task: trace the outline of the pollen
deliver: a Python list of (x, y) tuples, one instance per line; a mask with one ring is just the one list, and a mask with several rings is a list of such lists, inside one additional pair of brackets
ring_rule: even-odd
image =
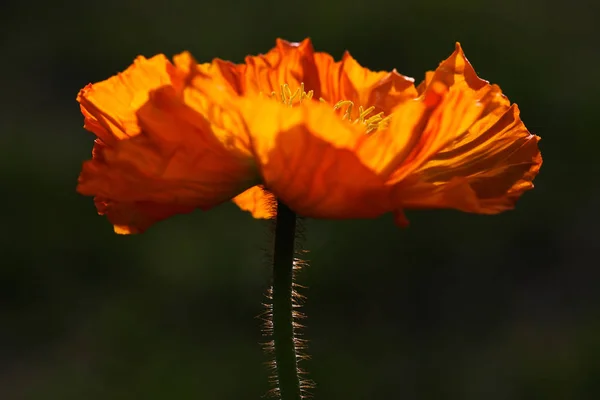
[[(384, 113), (382, 112), (372, 115), (375, 109), (374, 105), (365, 109), (362, 105), (358, 107), (358, 114), (353, 113), (355, 109), (354, 101), (346, 100), (340, 100), (333, 107), (334, 111), (341, 110), (345, 110), (342, 119), (350, 122), (354, 124), (362, 124), (365, 126), (367, 135), (379, 129), (384, 129), (388, 126), (391, 116), (384, 117)], [(302, 82), (299, 88), (292, 92), (290, 87), (287, 83), (280, 85), (280, 92), (272, 91), (269, 97), (276, 100), (289, 107), (299, 104), (306, 100), (312, 100), (314, 93), (313, 89), (306, 92), (304, 83)], [(325, 99), (319, 97), (319, 101), (327, 103)]]

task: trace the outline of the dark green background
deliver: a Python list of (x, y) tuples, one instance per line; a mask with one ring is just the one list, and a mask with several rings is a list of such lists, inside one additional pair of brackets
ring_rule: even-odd
[(371, 221), (307, 221), (305, 227), (311, 265), (299, 279), (309, 287), (307, 311), (312, 360), (305, 364), (318, 384), (316, 399), (486, 400), (523, 399), (600, 399), (600, 273), (597, 260), (600, 193), (598, 155), (600, 6), (598, 2), (526, 0), (488, 1), (307, 0), (302, 2), (218, 0), (25, 2), (7, 1), (0, 8), (0, 101), (0, 224), (0, 398), (6, 400), (259, 399), (268, 389), (258, 318), (270, 274), (262, 248), (269, 245), (268, 226), (229, 204), (208, 212), (175, 217), (134, 238), (114, 235), (106, 219), (97, 216), (91, 199), (74, 193), (81, 162), (90, 157), (93, 135), (82, 129), (83, 120), (74, 96), (86, 83), (102, 80), (127, 67), (137, 55), (175, 54), (187, 48), (202, 62), (217, 56), (239, 62), (245, 55), (269, 51), (277, 37), (298, 41), (310, 35), (316, 48), (340, 57), (345, 48), (370, 69), (396, 69), (419, 80), (453, 51), (455, 41), (460, 41), (480, 76), (498, 84), (520, 108), (528, 129), (542, 137), (541, 147), (545, 162), (534, 189), (521, 199), (516, 210), (497, 216), (478, 216), (449, 211), (409, 212), (410, 229), (396, 229), (390, 215)]

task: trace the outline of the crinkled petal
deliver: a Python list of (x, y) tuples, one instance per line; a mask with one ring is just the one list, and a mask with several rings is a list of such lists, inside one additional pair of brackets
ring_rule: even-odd
[[(120, 138), (112, 143), (96, 147), (93, 159), (85, 163), (79, 179), (78, 191), (83, 194), (96, 196), (108, 204), (118, 204), (118, 219), (127, 220), (126, 213), (135, 210), (139, 204), (153, 204), (149, 220), (162, 219), (170, 210), (174, 212), (196, 208), (207, 209), (231, 199), (259, 181), (255, 164), (247, 147), (247, 139), (238, 140), (236, 135), (244, 136), (244, 132), (227, 111), (213, 107), (209, 101), (201, 101), (196, 94), (189, 96), (185, 71), (177, 71), (169, 62), (167, 75), (175, 80), (172, 84), (166, 84), (159, 88), (135, 86), (125, 89), (118, 87), (105, 88), (105, 81), (93, 86), (93, 92), (113, 90), (116, 94), (137, 92), (130, 97), (147, 99), (142, 103), (132, 101), (129, 113), (135, 116), (137, 134)], [(86, 110), (98, 120), (118, 120), (110, 106), (98, 107), (92, 98), (83, 93), (81, 97), (86, 104)], [(142, 226), (135, 227), (135, 221), (147, 221), (132, 215), (131, 223), (125, 224), (131, 232), (143, 230)], [(142, 81), (133, 69), (131, 73), (133, 81)], [(124, 108), (118, 108), (114, 112), (120, 116), (126, 114)], [(128, 85), (130, 81), (120, 80), (121, 84)], [(115, 103), (122, 104), (123, 99), (115, 99)], [(147, 215), (147, 211), (143, 210), (136, 214)], [(157, 214), (151, 213), (158, 209), (162, 211)]]
[(275, 47), (265, 55), (247, 56), (244, 64), (238, 65), (241, 93), (248, 95), (256, 95), (260, 93), (269, 95), (273, 92), (280, 93), (281, 85), (288, 84), (292, 90), (297, 90), (303, 82), (307, 90), (313, 89), (316, 97), (320, 96), (318, 75), (314, 60), (314, 51), (310, 39), (306, 39), (299, 43), (292, 43), (278, 38)]
[(197, 64), (189, 52), (185, 52), (174, 57), (174, 62), (180, 72), (184, 74), (187, 79), (193, 79), (195, 76), (200, 75), (207, 79), (211, 80), (217, 84), (221, 85), (224, 91), (237, 95), (243, 95), (243, 80), (239, 66), (230, 62), (216, 58), (210, 63)]
[(255, 219), (272, 219), (276, 214), (276, 199), (273, 194), (266, 190), (263, 185), (258, 185), (250, 188), (234, 198), (233, 201), (242, 210), (250, 212)]
[(335, 62), (332, 56), (326, 53), (317, 52), (314, 57), (318, 69), (321, 92), (321, 96), (329, 103), (333, 105), (339, 101), (346, 100), (352, 101), (357, 109), (360, 105), (366, 108), (374, 106), (373, 114), (381, 112), (388, 115), (394, 107), (403, 101), (417, 97), (417, 93), (413, 79), (400, 74), (395, 70), (390, 72), (384, 71), (372, 71), (363, 67), (346, 51), (341, 61)]
[(400, 182), (448, 144), (456, 140), (468, 130), (481, 116), (485, 108), (483, 104), (477, 99), (477, 93), (460, 85), (448, 88), (441, 83), (435, 81), (419, 100), (427, 110), (414, 131), (409, 135), (402, 135), (405, 128), (403, 119), (395, 117), (406, 108), (406, 104), (402, 104), (392, 115), (392, 120), (388, 131), (396, 140), (396, 145), (399, 150), (391, 163), (386, 167), (386, 171), (391, 173), (388, 182)]
[(301, 215), (316, 218), (362, 218), (375, 217), (387, 211), (383, 197), (384, 180), (372, 171), (364, 164), (356, 150), (366, 137), (362, 128), (339, 119), (330, 106), (314, 102), (308, 102), (301, 107), (289, 108), (265, 99), (242, 99), (239, 108), (244, 117), (252, 139), (252, 147), (259, 166), (265, 187), (280, 200)]
[(126, 70), (106, 80), (93, 85), (89, 84), (78, 93), (77, 100), (81, 105), (81, 109), (85, 118), (84, 127), (94, 133), (107, 144), (112, 144), (117, 140), (124, 139), (138, 135), (140, 132), (135, 111), (146, 102), (150, 91), (159, 87), (173, 83), (167, 69), (170, 63), (163, 54), (147, 59), (142, 56), (137, 57), (133, 64)]
[(442, 83), (438, 83), (419, 98), (403, 102), (395, 108), (391, 116), (391, 123), (387, 129), (381, 129), (369, 134), (357, 150), (364, 163), (372, 170), (385, 179), (388, 184), (401, 181), (413, 171), (417, 169), (442, 147), (462, 134), (480, 115), (484, 109), (478, 100), (475, 91), (464, 91), (457, 88), (450, 90)]
[(538, 145), (539, 137), (529, 133), (520, 118), (518, 107), (514, 105), (490, 126), (476, 125), (461, 139), (434, 155), (431, 159), (395, 188), (395, 193), (402, 206), (408, 208), (454, 208), (462, 211), (486, 214), (493, 214), (513, 208), (517, 199), (526, 191), (533, 188), (533, 180), (539, 171), (542, 161)]
[(464, 83), (473, 90), (478, 90), (490, 84), (489, 82), (478, 77), (474, 69), (466, 57), (459, 42), (455, 44), (455, 50), (450, 57), (440, 63), (436, 70), (427, 72), (425, 79), (417, 88), (420, 94), (434, 81), (439, 81), (450, 87), (456, 84)]
[[(441, 84), (449, 86), (449, 92), (463, 93), (476, 100), (481, 110), (479, 115), (471, 124), (463, 125), (453, 134), (445, 134), (443, 129), (439, 131), (438, 145), (418, 163), (414, 163), (411, 169), (403, 170), (403, 165), (392, 174), (388, 183), (394, 186), (392, 196), (400, 208), (452, 208), (468, 212), (492, 214), (513, 208), (516, 201), (525, 191), (533, 187), (533, 180), (539, 171), (542, 161), (538, 145), (539, 137), (531, 134), (520, 119), (518, 107), (510, 104), (509, 100), (502, 94), (499, 87), (479, 78), (458, 43), (455, 52), (432, 73), (428, 73), (425, 82), (420, 85), (419, 90), (424, 97)], [(460, 117), (459, 107), (441, 107), (449, 111), (448, 118)]]

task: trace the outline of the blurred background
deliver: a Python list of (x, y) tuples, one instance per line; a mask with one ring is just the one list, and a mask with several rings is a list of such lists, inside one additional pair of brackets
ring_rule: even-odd
[(296, 3), (267, 0), (242, 1), (130, 0), (31, 2), (4, 1), (0, 7), (1, 93), (0, 126), (0, 400), (260, 399), (268, 389), (258, 318), (271, 275), (262, 250), (269, 245), (268, 225), (228, 204), (211, 211), (175, 217), (138, 236), (118, 237), (104, 218), (97, 216), (92, 200), (74, 193), (81, 162), (90, 157), (93, 135), (85, 130), (75, 95), (86, 83), (102, 80), (126, 68), (137, 55), (174, 54), (188, 49), (202, 62), (218, 57), (241, 63), (245, 55), (269, 51), (277, 36), (296, 42), (310, 35), (316, 49), (340, 57), (346, 48), (369, 69), (396, 69), (418, 81), (452, 52), (458, 40), (481, 77), (499, 84), (512, 101), (518, 103), (528, 129), (542, 137), (541, 147), (545, 162), (533, 191), (525, 194), (514, 211), (496, 216), (478, 216), (449, 211), (409, 212), (410, 229), (396, 229), (390, 215), (371, 221), (305, 221), (309, 266), (298, 279), (308, 287), (306, 308), (311, 360), (304, 365), (318, 385), (315, 399), (487, 400), (520, 399), (600, 399), (600, 271), (598, 267), (600, 204), (598, 145), (600, 3), (580, 0), (433, 1), (415, 0), (306, 0)]

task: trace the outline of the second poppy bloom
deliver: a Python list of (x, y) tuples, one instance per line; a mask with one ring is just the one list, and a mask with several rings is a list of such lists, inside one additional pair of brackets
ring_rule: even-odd
[(206, 210), (231, 199), (258, 218), (271, 218), (274, 197), (302, 216), (318, 218), (373, 218), (388, 212), (395, 212), (397, 223), (405, 223), (404, 208), (452, 208), (468, 212), (492, 214), (511, 209), (519, 196), (530, 188), (542, 162), (535, 135), (530, 134), (519, 117), (519, 109), (504, 96), (499, 87), (477, 77), (458, 43), (454, 53), (416, 87), (411, 79), (396, 72), (374, 72), (360, 66), (347, 52), (337, 63), (329, 54), (314, 51), (308, 38), (299, 44), (278, 40), (275, 48), (265, 55), (248, 56), (242, 65), (217, 59), (200, 65), (186, 52), (175, 57), (172, 63), (161, 55), (148, 59), (140, 57), (124, 72), (103, 82), (86, 86), (78, 95), (87, 129), (97, 134), (92, 160), (85, 162), (78, 184), (79, 193), (94, 196), (99, 213), (106, 215), (120, 234), (141, 232), (157, 221), (198, 208)]

